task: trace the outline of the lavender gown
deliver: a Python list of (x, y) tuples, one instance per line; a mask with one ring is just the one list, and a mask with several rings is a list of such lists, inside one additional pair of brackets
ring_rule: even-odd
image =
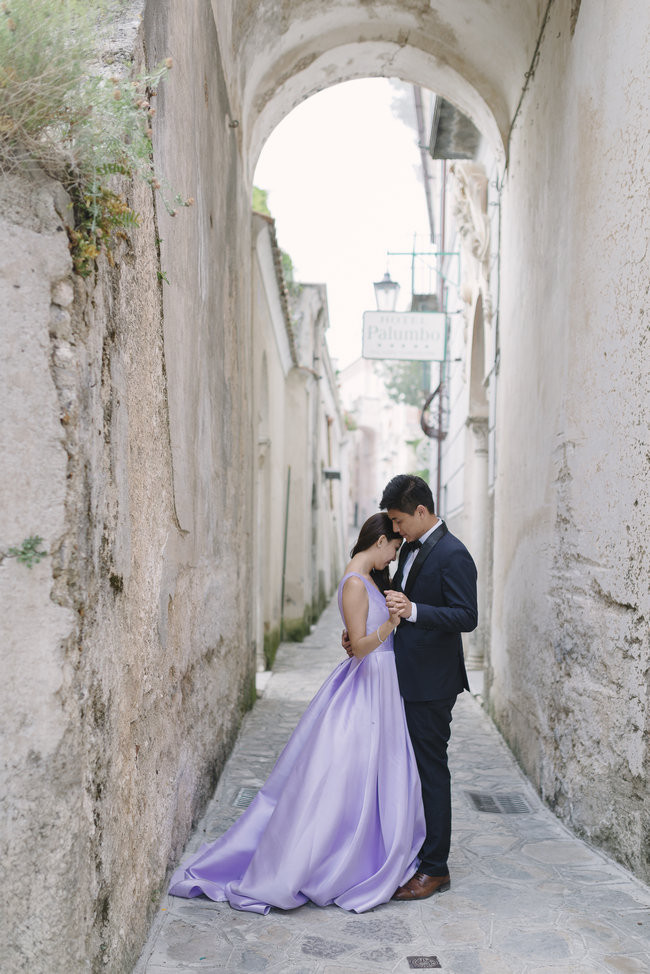
[[(203, 894), (214, 900), (226, 900), (236, 909), (267, 914), (271, 906), (287, 910), (311, 901), (322, 906), (334, 903), (347, 910), (363, 912), (389, 900), (397, 887), (413, 875), (425, 831), (420, 784), (398, 687), (391, 637), (362, 660), (346, 659), (337, 666), (311, 701), (261, 791), (233, 826), (218, 840), (205, 845), (173, 874), (169, 892), (176, 896), (191, 897)], [(373, 632), (389, 617), (382, 594), (364, 578), (369, 604), (366, 634)], [(342, 588), (350, 573), (340, 582), (338, 593), (340, 611)]]

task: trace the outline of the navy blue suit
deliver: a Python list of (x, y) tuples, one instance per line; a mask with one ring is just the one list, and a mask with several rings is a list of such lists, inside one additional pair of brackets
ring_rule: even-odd
[(478, 620), (476, 580), (477, 572), (474, 561), (462, 542), (450, 533), (444, 524), (440, 524), (419, 550), (402, 590), (402, 572), (408, 553), (404, 545), (391, 588), (403, 591), (417, 607), (417, 620), (413, 623), (402, 620), (394, 635), (396, 665), (401, 695), (404, 700), (407, 721), (421, 779), (427, 834), (420, 853), (421, 871), (433, 876), (446, 875), (451, 832), (451, 805), (450, 778), (447, 761), (447, 746), (450, 735), (451, 712), (458, 694), (469, 687), (464, 661), (461, 633), (475, 630)]

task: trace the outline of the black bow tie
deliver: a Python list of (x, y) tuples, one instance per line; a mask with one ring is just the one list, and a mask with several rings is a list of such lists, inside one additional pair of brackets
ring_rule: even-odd
[(404, 547), (405, 547), (405, 551), (409, 553), (422, 547), (422, 542), (419, 540), (414, 540), (416, 541), (406, 543)]

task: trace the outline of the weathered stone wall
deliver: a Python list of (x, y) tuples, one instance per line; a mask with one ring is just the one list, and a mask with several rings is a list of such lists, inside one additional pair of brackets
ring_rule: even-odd
[[(3, 885), (6, 897), (2, 920), (3, 961), (9, 970), (44, 969), (42, 948), (59, 935), (72, 941), (75, 920), (59, 897), (61, 886), (76, 873), (80, 890), (90, 893), (88, 838), (77, 843), (82, 818), (86, 819), (78, 740), (72, 743), (69, 722), (59, 699), (70, 698), (78, 652), (75, 643), (78, 616), (70, 600), (54, 592), (53, 559), (48, 558), (30, 570), (8, 558), (0, 563), (2, 673), (0, 708), (2, 751), (2, 795), (6, 809), (2, 839)], [(0, 548), (4, 551), (31, 535), (42, 535), (46, 549), (58, 551), (67, 533), (67, 458), (62, 420), (69, 422), (71, 401), (62, 415), (55, 375), (75, 366), (68, 339), (52, 345), (49, 328), (65, 331), (74, 294), (70, 273), (71, 265), (62, 217), (68, 202), (64, 193), (42, 178), (31, 186), (20, 178), (2, 180), (2, 220), (0, 224), (0, 305), (2, 309), (0, 444), (2, 456), (0, 494)], [(85, 945), (77, 943), (67, 954), (78, 970)], [(37, 906), (44, 900), (52, 907), (41, 916)]]
[(3, 342), (0, 549), (40, 533), (50, 556), (30, 571), (9, 558), (1, 563), (3, 674), (1, 708), (9, 826), (3, 838), (4, 892), (3, 969), (10, 971), (130, 971), (170, 868), (177, 861), (193, 820), (211, 792), (255, 683), (246, 580), (252, 564), (249, 524), (252, 516), (249, 295), (249, 188), (244, 180), (236, 135), (225, 120), (230, 111), (211, 11), (207, 3), (148, 5), (140, 34), (150, 64), (171, 53), (176, 66), (158, 95), (155, 139), (157, 162), (172, 186), (198, 201), (171, 219), (143, 186), (126, 187), (141, 224), (116, 250), (114, 269), (102, 257), (96, 276), (83, 281), (72, 275), (64, 224), (70, 220), (68, 202), (57, 184), (17, 177), (3, 180), (0, 276)]
[(650, 879), (649, 819), (648, 634), (648, 283), (650, 267), (647, 243), (650, 192), (647, 169), (650, 57), (650, 11), (646, 3), (629, 1), (610, 4), (554, 4), (533, 76), (514, 129), (502, 205), (501, 363), (498, 390), (494, 592), (490, 705), (494, 717), (544, 797), (568, 824), (646, 879)]

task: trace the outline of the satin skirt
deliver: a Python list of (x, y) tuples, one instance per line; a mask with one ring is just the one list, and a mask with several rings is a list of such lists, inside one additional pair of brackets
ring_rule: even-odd
[(362, 660), (350, 659), (339, 664), (312, 699), (263, 788), (237, 822), (218, 840), (205, 845), (173, 874), (169, 893), (187, 898), (203, 894), (216, 901), (226, 900), (236, 909), (266, 914), (271, 907), (289, 910), (310, 901), (319, 905), (336, 904), (346, 910), (363, 912), (389, 900), (397, 887), (408, 880), (418, 866), (417, 856), (425, 835), (420, 784), (398, 687), (391, 640)]

